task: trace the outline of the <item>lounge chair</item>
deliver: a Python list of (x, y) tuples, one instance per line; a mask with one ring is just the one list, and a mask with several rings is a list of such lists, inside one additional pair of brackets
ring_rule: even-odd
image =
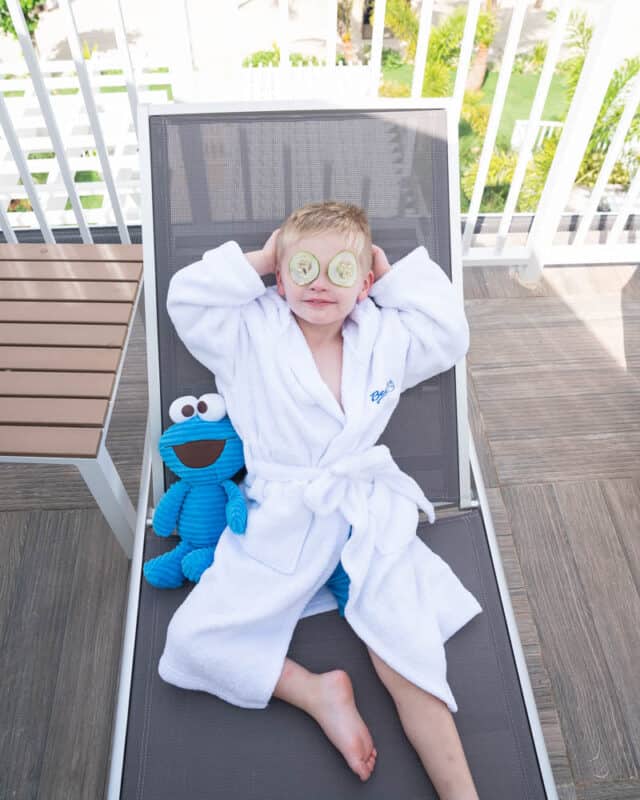
[[(150, 396), (149, 420), (113, 746), (108, 798), (157, 800), (181, 798), (348, 800), (355, 798), (427, 798), (437, 796), (399, 723), (393, 702), (376, 676), (365, 647), (335, 610), (300, 620), (288, 654), (313, 671), (345, 668), (353, 680), (358, 706), (372, 733), (379, 755), (372, 778), (363, 784), (309, 716), (275, 698), (263, 711), (240, 709), (205, 693), (183, 691), (162, 681), (156, 672), (168, 621), (190, 588), (160, 592), (141, 580), (142, 562), (176, 544), (156, 537), (148, 526), (150, 471), (155, 503), (171, 480), (155, 451), (161, 430), (171, 423), (166, 412), (174, 397), (211, 392), (211, 375), (186, 352), (167, 317), (165, 298), (171, 274), (227, 239), (235, 239), (243, 249), (257, 249), (290, 211), (308, 201), (332, 198), (356, 202), (368, 211), (374, 239), (394, 261), (422, 243), (462, 293), (456, 123), (448, 101), (376, 101), (348, 109), (307, 104), (179, 105), (142, 108), (139, 126), (143, 167), (145, 297)], [(455, 719), (480, 797), (495, 800), (534, 800), (557, 797), (503, 571), (467, 416), (465, 359), (453, 368), (405, 393), (383, 437), (401, 468), (414, 477), (441, 512), (434, 526), (422, 521), (417, 534), (448, 563), (482, 605), (483, 612), (447, 641), (448, 678), (459, 707)]]

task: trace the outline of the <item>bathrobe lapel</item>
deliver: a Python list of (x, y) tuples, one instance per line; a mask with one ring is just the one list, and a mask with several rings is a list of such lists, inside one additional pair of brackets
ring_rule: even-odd
[(344, 425), (342, 430), (330, 443), (321, 460), (321, 465), (329, 464), (357, 448), (363, 436), (363, 424), (367, 411), (369, 367), (371, 353), (377, 332), (377, 319), (370, 312), (369, 304), (373, 301), (366, 300), (358, 304), (345, 324), (343, 330), (343, 348), (342, 403), (344, 410)]
[[(341, 424), (345, 423), (345, 414), (320, 374), (311, 351), (301, 330), (291, 314), (291, 322), (285, 331), (281, 341), (286, 351), (286, 358), (290, 369), (301, 388), (324, 410)], [(345, 364), (343, 360), (343, 381)]]

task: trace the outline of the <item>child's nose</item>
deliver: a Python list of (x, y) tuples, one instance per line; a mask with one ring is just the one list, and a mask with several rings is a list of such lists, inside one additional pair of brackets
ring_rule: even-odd
[(325, 270), (321, 269), (320, 273), (312, 285), (312, 288), (319, 289), (325, 289), (329, 287), (330, 283), (328, 279), (328, 276)]

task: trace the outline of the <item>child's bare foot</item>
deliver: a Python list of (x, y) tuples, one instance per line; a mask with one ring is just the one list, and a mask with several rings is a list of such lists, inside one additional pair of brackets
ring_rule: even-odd
[(374, 767), (377, 754), (370, 734), (356, 707), (352, 684), (349, 676), (344, 670), (336, 670), (315, 676), (315, 690), (310, 712), (322, 728), (329, 739), (343, 755), (351, 769), (365, 782), (370, 776)]

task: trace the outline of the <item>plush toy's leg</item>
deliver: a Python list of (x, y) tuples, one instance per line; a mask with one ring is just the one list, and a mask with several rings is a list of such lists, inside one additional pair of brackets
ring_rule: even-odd
[(195, 583), (199, 581), (202, 574), (214, 561), (214, 547), (208, 548), (199, 548), (194, 550), (185, 556), (182, 561), (182, 572), (187, 578)]
[(143, 570), (144, 576), (149, 583), (157, 588), (177, 588), (183, 585), (185, 580), (182, 569), (181, 563), (183, 558), (194, 548), (183, 541), (172, 550), (145, 563)]
[(343, 567), (340, 561), (329, 579), (326, 583), (327, 588), (333, 593), (338, 603), (339, 614), (344, 618), (344, 610), (347, 602), (349, 591), (350, 579)]

